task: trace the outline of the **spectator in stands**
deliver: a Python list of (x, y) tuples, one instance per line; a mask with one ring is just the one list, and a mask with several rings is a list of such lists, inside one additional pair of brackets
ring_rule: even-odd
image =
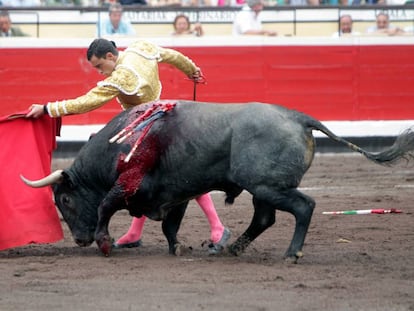
[(182, 14), (178, 14), (175, 18), (173, 24), (174, 30), (175, 31), (171, 34), (175, 36), (186, 35), (190, 35), (201, 36), (205, 33), (204, 32), (200, 23), (195, 23), (193, 28), (191, 25), (189, 18), (186, 15)]
[(376, 15), (376, 25), (372, 26), (367, 29), (367, 34), (376, 35), (387, 35), (391, 36), (400, 35), (405, 33), (403, 29), (394, 26), (390, 24), (389, 17), (388, 13), (382, 12)]
[(0, 12), (0, 37), (17, 37), (28, 36), (21, 29), (15, 26), (12, 26), (12, 22), (8, 11), (4, 10), (3, 10), (1, 11)]
[(112, 3), (109, 8), (109, 14), (108, 18), (104, 19), (98, 26), (98, 35), (103, 37), (108, 36), (118, 35), (123, 36), (128, 36), (135, 35), (136, 33), (129, 20), (125, 19), (123, 16), (123, 8), (121, 4), (117, 3)]
[(339, 18), (339, 31), (334, 33), (332, 36), (332, 37), (351, 36), (356, 35), (360, 35), (360, 33), (358, 32), (354, 32), (352, 29), (353, 25), (353, 21), (351, 16), (347, 14), (343, 15)]
[(276, 36), (278, 32), (263, 29), (260, 14), (263, 9), (263, 0), (247, 0), (246, 4), (243, 7), (240, 12), (238, 12), (233, 23), (233, 35), (257, 35)]

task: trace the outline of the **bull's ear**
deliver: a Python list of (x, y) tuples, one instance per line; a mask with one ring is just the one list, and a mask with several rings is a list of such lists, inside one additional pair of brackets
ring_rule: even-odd
[(76, 186), (75, 185), (69, 173), (65, 171), (62, 172), (62, 176), (63, 178), (62, 183), (68, 186), (68, 187), (72, 189)]

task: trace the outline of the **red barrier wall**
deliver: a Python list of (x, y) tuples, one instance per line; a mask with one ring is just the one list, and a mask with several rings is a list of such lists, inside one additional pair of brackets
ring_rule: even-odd
[[(219, 102), (237, 102), (258, 101), (280, 104), (306, 112), (322, 120), (414, 120), (414, 45), (307, 45), (298, 45), (212, 46), (185, 46), (173, 47), (191, 57), (202, 69), (207, 80), (207, 85), (197, 85), (197, 100)], [(27, 108), (32, 103), (44, 103), (55, 100), (73, 98), (86, 92), (103, 78), (87, 62), (85, 56), (86, 48), (71, 47), (17, 48), (1, 48), (0, 67), (1, 95), (2, 100), (0, 115)], [(160, 64), (160, 73), (163, 86), (162, 98), (179, 99), (193, 99), (193, 84), (180, 72), (168, 65)], [(84, 115), (65, 117), (64, 124), (104, 124), (120, 110), (119, 105), (114, 101), (96, 111)]]

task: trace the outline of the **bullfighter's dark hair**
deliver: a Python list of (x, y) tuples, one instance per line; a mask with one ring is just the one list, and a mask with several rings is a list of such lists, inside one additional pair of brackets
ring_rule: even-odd
[(115, 55), (118, 55), (118, 51), (116, 45), (114, 41), (110, 41), (102, 38), (98, 38), (100, 39), (95, 39), (90, 45), (87, 51), (87, 60), (90, 61), (92, 57), (92, 56), (96, 56), (98, 58), (105, 58), (106, 54), (110, 52)]

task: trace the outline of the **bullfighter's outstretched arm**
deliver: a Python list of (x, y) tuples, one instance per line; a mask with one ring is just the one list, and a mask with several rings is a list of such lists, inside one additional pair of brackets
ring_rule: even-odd
[(187, 75), (188, 77), (193, 78), (194, 74), (195, 74), (200, 71), (200, 70), (191, 59), (179, 52), (175, 50), (166, 48), (160, 48), (160, 54), (161, 58), (160, 62), (167, 63), (174, 66), (175, 67)]

